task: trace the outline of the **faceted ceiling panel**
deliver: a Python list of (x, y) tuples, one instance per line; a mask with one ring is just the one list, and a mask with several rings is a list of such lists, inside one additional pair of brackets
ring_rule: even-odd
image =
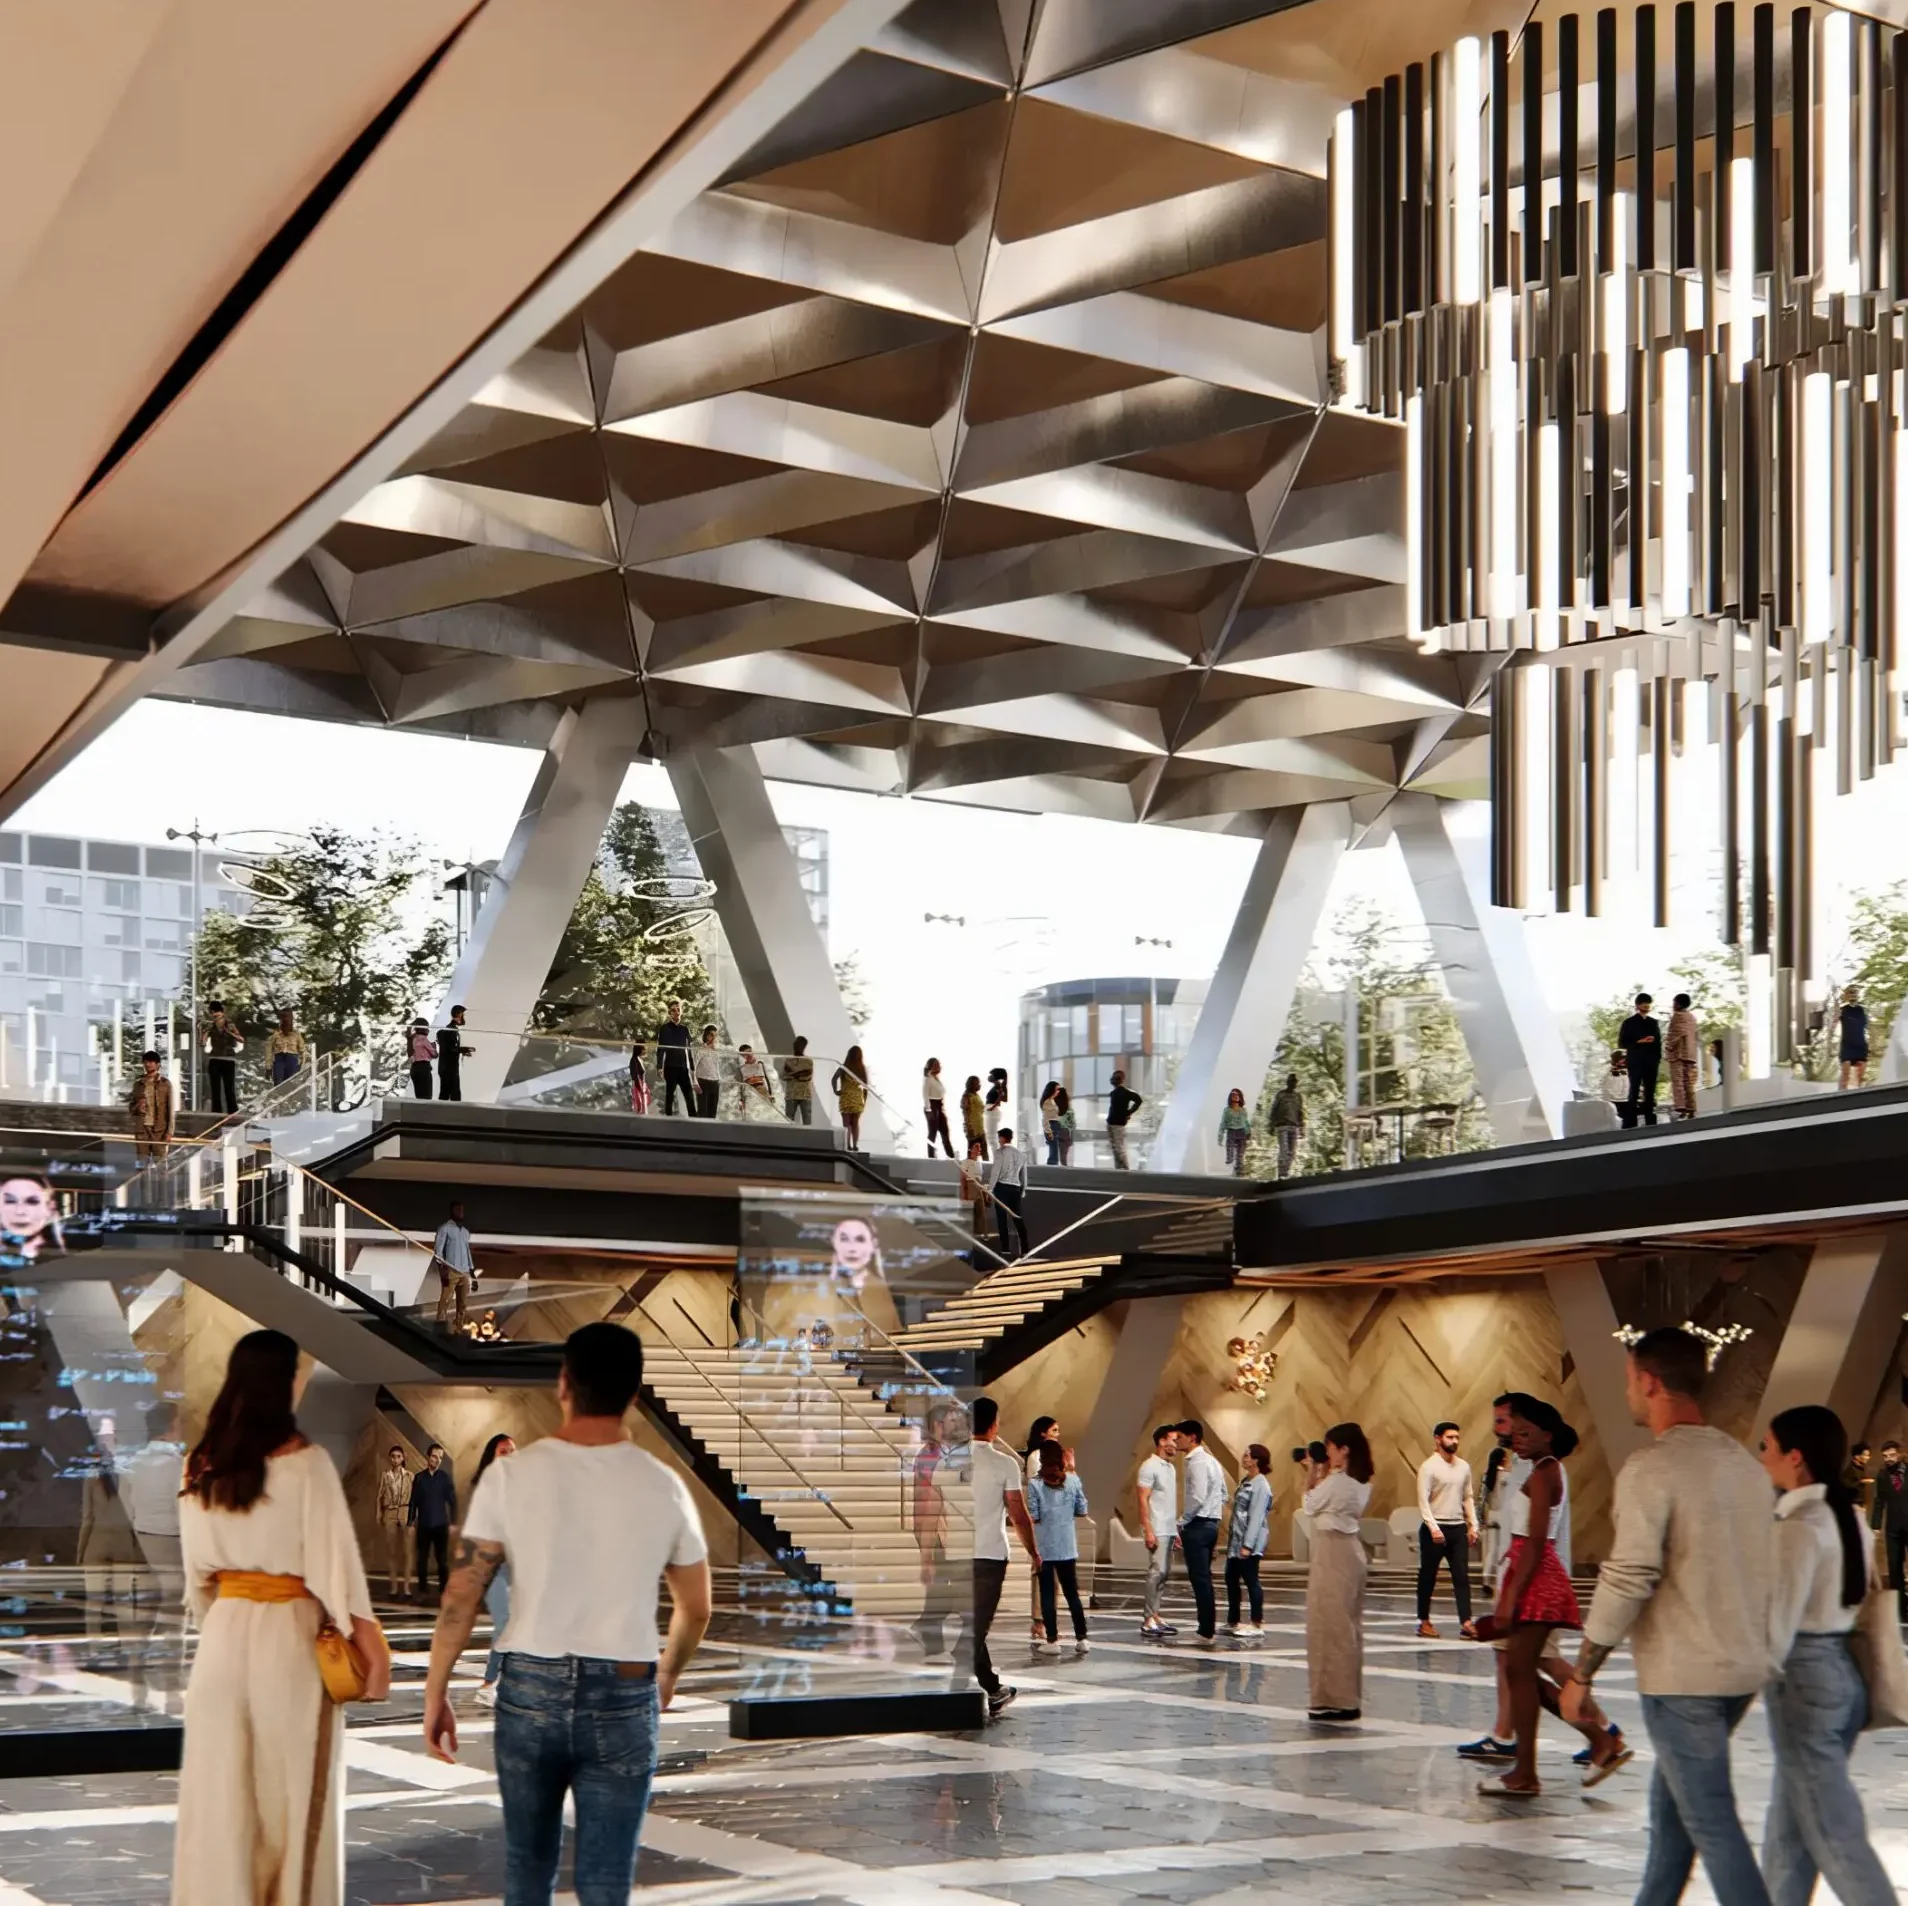
[(1501, 23), (1459, 0), (1276, 7), (1230, 0), (920, 0), (333, 531), (163, 692), (311, 715), (536, 742), (562, 707), (596, 695), (640, 700), (650, 750), (746, 744), (777, 777), (989, 805), (1257, 832), (1273, 807), (1349, 799), (1373, 815), (1402, 787), (1471, 795), (1485, 783), (1484, 658), (1425, 656), (1403, 637), (1403, 522), (1397, 433), (1323, 410), (1327, 132), (1344, 96), (1415, 43)]

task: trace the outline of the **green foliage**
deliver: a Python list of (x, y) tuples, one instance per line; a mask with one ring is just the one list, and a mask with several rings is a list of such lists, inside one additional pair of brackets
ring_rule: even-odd
[(197, 938), (201, 1001), (221, 1000), (247, 1040), (241, 1059), (242, 1091), (252, 1091), (266, 1074), (264, 1048), (281, 1008), (293, 1008), (313, 1059), (331, 1051), (362, 1051), (367, 1037), (387, 1046), (410, 1015), (430, 1010), (447, 974), (450, 930), (442, 920), (418, 920), (412, 897), (426, 866), (416, 844), (322, 826), (283, 852), (252, 860), (254, 904), (246, 914), (209, 913)]
[(1702, 948), (1671, 966), (1662, 981), (1637, 979), (1613, 999), (1588, 1009), (1589, 1041), (1577, 1054), (1579, 1075), (1587, 1090), (1599, 1092), (1623, 1022), (1633, 1013), (1635, 996), (1644, 990), (1653, 994), (1653, 1015), (1666, 1025), (1676, 994), (1689, 993), (1698, 1021), (1700, 1042), (1705, 1051), (1728, 1030), (1742, 1026), (1746, 1011), (1746, 984), (1740, 949), (1724, 946)]
[(671, 928), (670, 922), (696, 905), (680, 886), (670, 899), (669, 870), (649, 812), (636, 802), (620, 804), (610, 819), (598, 857), (584, 884), (532, 1015), (532, 1031), (566, 1036), (583, 1043), (627, 1043), (638, 1037), (652, 1038), (673, 998), (682, 998), (690, 1023), (699, 1025), (717, 1018), (711, 981), (694, 935)]
[[(1344, 951), (1329, 978), (1307, 968), (1305, 990), (1356, 988), (1359, 1004), (1359, 1106), (1455, 1104), (1455, 1129), (1445, 1134), (1415, 1119), (1404, 1123), (1406, 1156), (1424, 1156), (1447, 1149), (1480, 1150), (1492, 1144), (1489, 1118), (1480, 1100), (1457, 1016), (1423, 942), (1414, 943), (1395, 922), (1368, 905), (1344, 909), (1333, 924)], [(1289, 1025), (1270, 1072), (1258, 1092), (1254, 1138), (1247, 1155), (1247, 1173), (1260, 1178), (1276, 1175), (1276, 1150), (1268, 1131), (1271, 1101), (1289, 1073), (1297, 1073), (1306, 1109), (1306, 1124), (1294, 1168), (1301, 1174), (1339, 1169), (1345, 1162), (1345, 1041), (1342, 1014)]]
[(854, 1033), (859, 1037), (872, 1017), (873, 1008), (867, 981), (856, 955), (848, 954), (834, 962), (834, 973), (843, 1004)]
[(1846, 986), (1855, 985), (1869, 1014), (1870, 1080), (1879, 1076), (1879, 1062), (1908, 989), (1908, 882), (1895, 882), (1882, 890), (1860, 893), (1853, 898), (1847, 942), (1829, 970), (1826, 1006), (1821, 1025), (1798, 1053), (1798, 1065), (1807, 1077), (1832, 1080), (1838, 1074), (1840, 994)]

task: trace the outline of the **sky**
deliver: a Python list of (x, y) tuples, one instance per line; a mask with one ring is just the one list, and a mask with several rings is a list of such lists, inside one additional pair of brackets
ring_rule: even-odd
[[(864, 1039), (875, 1085), (909, 1107), (923, 1060), (932, 1052), (951, 1076), (1013, 1063), (1018, 995), (1061, 978), (1211, 974), (1257, 851), (1249, 839), (1065, 817), (1010, 814), (940, 803), (772, 783), (778, 818), (830, 831), (831, 954), (857, 958), (874, 1011)], [(167, 828), (304, 830), (319, 822), (409, 836), (446, 864), (499, 856), (538, 765), (530, 749), (149, 701), (138, 706), (17, 814), (13, 823), (30, 830), (161, 841)], [(1631, 883), (1629, 918), (1531, 918), (1527, 927), (1544, 991), (1574, 1037), (1584, 1008), (1639, 980), (1654, 985), (1672, 961), (1715, 940), (1708, 898), (1715, 863), (1708, 769), (1692, 761), (1677, 858), (1676, 929), (1662, 933), (1640, 921), (1641, 883)], [(1908, 773), (1898, 768), (1821, 811), (1820, 844), (1829, 956), (1839, 944), (1849, 891), (1908, 877)], [(1395, 844), (1345, 857), (1313, 957), (1328, 960), (1335, 942), (1328, 923), (1349, 903), (1373, 904), (1411, 927), (1422, 918)], [(654, 765), (632, 767), (622, 797), (673, 808), (667, 775)], [(153, 759), (171, 762), (172, 799), (152, 805)]]

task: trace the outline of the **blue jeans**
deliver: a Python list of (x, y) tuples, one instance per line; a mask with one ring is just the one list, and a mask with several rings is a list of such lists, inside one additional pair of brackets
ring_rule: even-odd
[(657, 1760), (659, 1713), (655, 1678), (625, 1678), (616, 1662), (576, 1657), (542, 1658), (512, 1652), (505, 1659), (496, 1712), (494, 1755), (502, 1802), (506, 1853), (504, 1906), (551, 1906), (558, 1872), (565, 1795), (573, 1796), (575, 1811), (574, 1885), (578, 1906), (628, 1906), (641, 1830)]
[(495, 1684), (499, 1679), (505, 1657), (498, 1645), (509, 1619), (509, 1566), (506, 1562), (493, 1577), (485, 1592), (484, 1603), (493, 1623), (493, 1643), (488, 1655), (484, 1675), (485, 1685)]
[(1641, 1700), (1644, 1721), (1657, 1759), (1650, 1791), (1650, 1839), (1644, 1872), (1636, 1897), (1636, 1906), (1671, 1906), (1680, 1899), (1699, 1851), (1714, 1895), (1729, 1906), (1770, 1906), (1770, 1898), (1736, 1809), (1729, 1767), (1729, 1739), (1754, 1696), (1642, 1695)]
[(1868, 1838), (1861, 1803), (1849, 1775), (1849, 1758), (1867, 1714), (1867, 1692), (1851, 1656), (1846, 1635), (1804, 1634), (1797, 1636), (1782, 1676), (1765, 1688), (1764, 1699), (1775, 1756), (1775, 1772), (1764, 1837), (1763, 1870), (1772, 1906), (1808, 1906), (1819, 1873), (1842, 1906), (1892, 1906), (1897, 1896)]
[(1181, 1527), (1181, 1544), (1188, 1580), (1194, 1597), (1198, 1632), (1201, 1637), (1210, 1638), (1216, 1634), (1216, 1599), (1212, 1575), (1212, 1566), (1219, 1533), (1219, 1522), (1214, 1516), (1188, 1519)]

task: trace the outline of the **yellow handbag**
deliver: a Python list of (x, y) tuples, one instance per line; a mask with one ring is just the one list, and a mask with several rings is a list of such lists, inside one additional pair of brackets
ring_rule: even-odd
[[(367, 1666), (351, 1639), (323, 1614), (315, 1642), (315, 1656), (326, 1694), (333, 1705), (363, 1700), (368, 1680)], [(218, 1596), (269, 1603), (315, 1599), (302, 1577), (254, 1571), (222, 1571), (215, 1577)]]

